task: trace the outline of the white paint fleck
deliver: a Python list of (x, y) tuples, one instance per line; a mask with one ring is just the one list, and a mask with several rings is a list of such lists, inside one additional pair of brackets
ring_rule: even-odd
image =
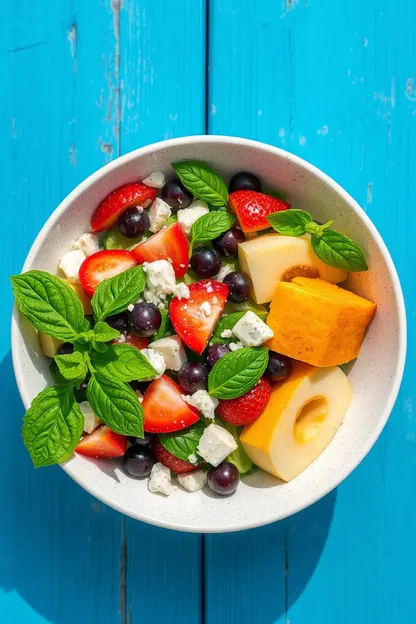
[(363, 42), (364, 47), (367, 47), (368, 45), (368, 40), (369, 39), (365, 38), (364, 37)]
[(373, 195), (373, 186), (372, 182), (369, 182), (367, 185), (367, 204), (371, 204), (372, 203)]
[(258, 116), (261, 116), (262, 114), (262, 110), (258, 110), (257, 113)]
[(215, 115), (217, 111), (216, 107), (213, 103), (211, 106), (211, 115)]
[(408, 77), (406, 82), (405, 97), (410, 101), (415, 102), (416, 100), (416, 90), (414, 84), (414, 80), (412, 77)]
[(412, 397), (406, 397), (404, 400), (404, 404), (403, 408), (409, 420), (413, 420), (413, 414)]
[(303, 146), (306, 144), (306, 137), (302, 135), (302, 137), (301, 135), (299, 139), (299, 143), (302, 147)]
[(318, 129), (317, 134), (320, 135), (327, 135), (328, 133), (328, 126), (325, 125)]

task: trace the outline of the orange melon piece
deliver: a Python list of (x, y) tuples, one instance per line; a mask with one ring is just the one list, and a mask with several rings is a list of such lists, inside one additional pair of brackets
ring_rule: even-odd
[(270, 349), (314, 366), (325, 367), (343, 364), (357, 357), (367, 328), (376, 310), (376, 304), (351, 292), (319, 279), (297, 277), (291, 282), (279, 282), (274, 293), (267, 322), (275, 335), (266, 344)]

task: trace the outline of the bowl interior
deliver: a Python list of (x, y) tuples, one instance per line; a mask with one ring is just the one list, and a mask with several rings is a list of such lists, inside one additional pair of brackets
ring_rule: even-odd
[[(376, 302), (378, 310), (366, 337), (358, 360), (349, 366), (349, 376), (354, 391), (352, 403), (345, 420), (329, 447), (311, 466), (292, 482), (285, 484), (260, 471), (246, 478), (232, 497), (224, 499), (211, 496), (208, 490), (190, 494), (177, 487), (168, 499), (148, 492), (146, 481), (128, 479), (116, 463), (93, 462), (76, 455), (63, 467), (76, 481), (98, 498), (128, 515), (155, 524), (181, 530), (217, 532), (244, 529), (272, 522), (296, 512), (315, 501), (338, 485), (364, 457), (378, 436), (388, 417), (397, 394), (402, 374), (405, 346), (405, 326), (403, 301), (397, 275), (388, 253), (375, 228), (354, 201), (334, 182), (303, 161), (278, 149), (250, 141), (220, 137), (191, 137), (166, 142), (138, 150), (108, 165), (89, 178), (69, 195), (46, 223), (29, 253), (24, 270), (33, 268), (55, 272), (61, 255), (68, 250), (72, 241), (89, 229), (89, 219), (98, 202), (117, 186), (143, 178), (152, 171), (159, 170), (173, 177), (171, 163), (183, 159), (204, 160), (212, 164), (227, 178), (236, 171), (246, 169), (258, 174), (264, 182), (264, 188), (279, 189), (294, 206), (308, 210), (318, 220), (335, 219), (337, 228), (355, 239), (367, 252), (370, 270), (366, 273), (356, 274), (349, 280), (352, 290)], [(49, 363), (40, 353), (36, 335), (30, 324), (14, 312), (12, 341), (15, 373), (25, 407), (51, 381), (48, 369)]]

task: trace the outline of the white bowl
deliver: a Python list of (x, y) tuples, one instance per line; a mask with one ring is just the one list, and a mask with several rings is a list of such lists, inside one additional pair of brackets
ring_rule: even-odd
[[(286, 484), (260, 471), (244, 479), (233, 497), (219, 498), (206, 491), (188, 493), (177, 487), (168, 499), (148, 492), (147, 482), (128, 478), (116, 464), (91, 461), (77, 455), (63, 465), (64, 470), (84, 488), (103, 502), (132, 517), (157, 525), (173, 529), (200, 532), (222, 532), (246, 529), (277, 521), (303, 509), (331, 491), (361, 462), (379, 436), (392, 410), (402, 378), (406, 347), (406, 326), (403, 296), (396, 271), (388, 251), (375, 227), (357, 203), (335, 182), (316, 168), (296, 156), (268, 145), (238, 138), (215, 136), (196, 136), (166, 141), (136, 150), (108, 164), (79, 185), (57, 208), (38, 234), (22, 270), (38, 269), (55, 272), (61, 255), (68, 250), (72, 241), (88, 230), (91, 214), (99, 202), (111, 191), (122, 184), (142, 179), (153, 171), (161, 171), (173, 176), (171, 163), (185, 159), (197, 159), (209, 162), (227, 178), (238, 170), (249, 170), (259, 175), (266, 187), (282, 190), (294, 206), (308, 210), (319, 221), (335, 219), (337, 229), (354, 238), (367, 252), (370, 271), (351, 276), (350, 285), (355, 292), (377, 302), (378, 309), (364, 342), (359, 358), (351, 367), (349, 375), (354, 391), (352, 403), (342, 426), (325, 452), (295, 480)], [(49, 362), (41, 355), (34, 330), (15, 310), (12, 325), (12, 345), (14, 369), (21, 397), (27, 409), (32, 400), (51, 380), (48, 368)]]

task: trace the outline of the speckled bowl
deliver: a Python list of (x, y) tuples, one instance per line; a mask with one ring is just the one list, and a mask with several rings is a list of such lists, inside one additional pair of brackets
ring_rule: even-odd
[[(354, 392), (352, 403), (342, 426), (325, 452), (295, 480), (286, 484), (260, 471), (243, 480), (235, 494), (228, 498), (218, 498), (208, 491), (188, 493), (177, 486), (169, 498), (148, 493), (146, 480), (129, 479), (115, 463), (94, 462), (77, 455), (63, 465), (65, 471), (94, 496), (127, 515), (157, 525), (179, 530), (202, 532), (222, 532), (240, 530), (267, 524), (286, 517), (313, 503), (336, 487), (364, 458), (380, 434), (390, 414), (399, 389), (405, 361), (406, 331), (404, 303), (398, 276), (388, 251), (375, 227), (354, 200), (328, 176), (296, 156), (271, 146), (243, 139), (217, 136), (199, 136), (171, 140), (139, 149), (108, 164), (79, 185), (57, 208), (41, 230), (28, 255), (23, 272), (34, 268), (55, 272), (61, 255), (68, 250), (72, 241), (88, 229), (91, 215), (98, 203), (111, 191), (122, 184), (141, 179), (158, 169), (172, 176), (171, 163), (184, 159), (196, 159), (208, 161), (226, 177), (239, 170), (251, 170), (262, 178), (265, 187), (280, 188), (295, 206), (310, 211), (317, 220), (335, 219), (338, 229), (351, 236), (366, 250), (370, 269), (367, 273), (352, 275), (350, 289), (378, 303), (378, 311), (365, 339), (359, 358), (350, 368), (349, 376)], [(12, 327), (13, 363), (20, 393), (26, 409), (39, 391), (52, 382), (48, 369), (49, 363), (40, 353), (35, 332), (15, 310)]]

